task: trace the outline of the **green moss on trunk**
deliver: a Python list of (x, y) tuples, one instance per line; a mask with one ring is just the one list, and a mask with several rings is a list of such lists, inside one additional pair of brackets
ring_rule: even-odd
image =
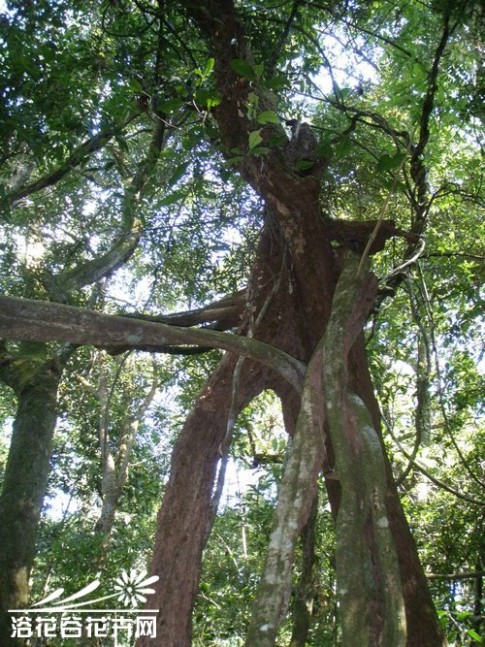
[(35, 555), (37, 530), (50, 467), (51, 445), (56, 422), (56, 410), (57, 390), (62, 370), (57, 361), (48, 361), (23, 378), (17, 389), (18, 406), (0, 501), (0, 644), (5, 647), (18, 644), (11, 636), (11, 619), (7, 609), (26, 607), (28, 601), (30, 572)]

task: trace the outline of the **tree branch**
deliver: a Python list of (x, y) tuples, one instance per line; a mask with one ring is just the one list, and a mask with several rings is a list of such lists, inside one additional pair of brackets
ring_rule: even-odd
[(164, 315), (151, 315), (140, 313), (135, 313), (123, 314), (123, 316), (158, 323), (188, 327), (201, 324), (210, 324), (210, 329), (222, 331), (236, 326), (241, 323), (243, 311), (246, 302), (245, 295), (246, 290), (244, 289), (233, 294), (228, 295), (205, 306), (197, 309)]
[(11, 192), (7, 194), (7, 198), (12, 205), (19, 200), (42, 190), (57, 183), (74, 168), (80, 165), (88, 156), (104, 147), (108, 141), (121, 132), (142, 113), (140, 111), (131, 113), (123, 123), (113, 128), (102, 131), (79, 145), (69, 157), (56, 169), (50, 173), (27, 185)]
[(448, 574), (430, 574), (425, 577), (430, 580), (448, 580), (471, 579), (477, 579), (485, 577), (485, 571), (476, 571), (474, 572), (463, 572)]
[(189, 345), (193, 344), (209, 348), (218, 348), (248, 357), (270, 367), (290, 383), (297, 391), (301, 390), (302, 380), (305, 370), (303, 363), (280, 350), (257, 340), (222, 332), (204, 329), (186, 328), (116, 316), (97, 313), (93, 311), (60, 304), (13, 297), (0, 297), (0, 337), (17, 340), (46, 342), (53, 341), (69, 342), (78, 345), (92, 345), (105, 348), (117, 348), (140, 349), (155, 352), (161, 345)]

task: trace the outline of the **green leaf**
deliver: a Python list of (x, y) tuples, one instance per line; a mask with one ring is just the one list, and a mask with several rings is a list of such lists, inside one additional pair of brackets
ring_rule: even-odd
[(200, 78), (196, 81), (196, 85), (202, 85), (207, 78), (211, 73), (214, 67), (215, 62), (214, 58), (209, 58), (203, 71), (198, 68), (193, 71)]
[(115, 139), (117, 143), (121, 150), (128, 152), (129, 148), (125, 138), (119, 135), (115, 135)]
[(394, 170), (400, 168), (408, 154), (399, 152), (392, 156), (385, 154), (380, 157), (377, 163), (377, 170), (380, 171)]
[(337, 158), (341, 158), (346, 156), (352, 148), (352, 141), (350, 137), (346, 135), (341, 137), (335, 146), (334, 151)]
[(244, 156), (242, 155), (238, 155), (228, 159), (228, 163), (231, 164), (237, 164), (243, 160)]
[(209, 110), (214, 107), (218, 106), (221, 102), (221, 98), (218, 96), (214, 96), (207, 99), (207, 109)]
[(215, 59), (213, 58), (209, 58), (206, 64), (206, 66), (204, 70), (204, 77), (207, 77), (211, 73), (214, 68), (215, 63)]
[(264, 65), (263, 63), (259, 63), (254, 67), (256, 75), (258, 79), (261, 78), (262, 75), (264, 71)]
[(482, 640), (480, 636), (477, 632), (472, 629), (468, 629), (467, 632), (468, 636), (469, 636), (478, 643), (481, 644), (482, 644)]
[(221, 100), (220, 95), (215, 90), (211, 89), (207, 89), (201, 88), (196, 91), (195, 95), (195, 99), (197, 103), (201, 106), (209, 109), (220, 104)]
[(159, 201), (159, 205), (164, 206), (169, 206), (176, 203), (181, 201), (186, 198), (187, 194), (187, 189), (186, 188), (175, 191)]
[(317, 155), (325, 159), (329, 159), (332, 158), (334, 151), (331, 142), (327, 140), (322, 140), (318, 145), (316, 151)]
[(270, 123), (275, 124), (279, 124), (280, 120), (277, 114), (273, 111), (265, 111), (260, 113), (257, 117), (257, 122), (263, 125)]
[(260, 156), (267, 155), (270, 151), (271, 150), (267, 147), (261, 146), (256, 146), (255, 148), (251, 149), (251, 154), (254, 155)]
[(297, 169), (302, 170), (307, 170), (312, 168), (316, 165), (314, 161), (306, 160), (299, 160), (301, 161), (297, 161), (295, 165)]
[(249, 133), (249, 149), (251, 150), (258, 146), (263, 140), (263, 139), (260, 133), (260, 129), (259, 129)]
[(247, 61), (243, 59), (236, 58), (230, 61), (230, 66), (238, 75), (253, 81), (256, 80), (257, 76), (255, 71), (253, 67)]
[(472, 615), (470, 611), (468, 610), (464, 610), (466, 611), (458, 612), (456, 616), (459, 621), (463, 621), (469, 619), (471, 616)]
[(175, 98), (162, 102), (159, 106), (161, 111), (166, 113), (170, 113), (174, 112), (184, 106), (184, 101), (180, 99)]

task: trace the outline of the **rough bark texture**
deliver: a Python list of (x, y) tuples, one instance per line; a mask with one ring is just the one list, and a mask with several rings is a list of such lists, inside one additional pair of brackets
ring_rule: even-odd
[[(225, 434), (225, 415), (227, 414), (230, 371), (221, 379), (220, 367), (192, 413), (177, 445), (172, 464), (172, 475), (160, 514), (152, 572), (156, 574), (164, 573), (170, 564), (170, 574), (163, 576), (157, 605), (161, 610), (160, 627), (162, 631), (156, 643), (164, 647), (188, 647), (191, 643), (190, 611), (196, 588), (210, 504), (210, 479), (214, 477), (218, 458), (216, 450)], [(300, 294), (294, 289), (288, 290), (289, 283), (297, 285), (289, 259), (282, 270), (279, 253), (284, 246), (273, 223), (268, 225), (259, 248), (258, 260), (255, 265), (253, 287), (271, 284), (269, 277), (274, 276), (274, 267), (285, 273), (285, 280), (281, 282), (281, 290), (272, 296), (272, 301), (267, 316), (258, 332), (265, 341), (271, 337), (276, 345), (302, 359), (307, 359), (316, 340), (315, 331), (321, 327), (314, 318), (309, 326), (302, 315)], [(399, 555), (399, 562), (408, 621), (411, 625), (407, 646), (412, 647), (419, 644), (442, 645), (443, 641), (427, 586), (407, 524), (393, 482), (388, 477), (387, 500), (389, 522)], [(371, 413), (373, 426), (379, 429), (379, 415), (367, 367), (363, 337), (359, 334), (349, 354), (348, 365), (348, 385), (358, 394)], [(273, 373), (258, 372), (252, 364), (251, 389), (255, 392), (264, 388), (273, 388), (281, 397), (288, 427), (294, 423), (299, 403), (295, 391)], [(337, 507), (340, 496), (338, 480), (329, 479), (334, 491), (333, 502)], [(219, 423), (215, 424), (205, 407), (217, 407)], [(242, 381), (240, 398), (251, 397)], [(268, 292), (268, 288), (259, 294), (259, 308)], [(183, 577), (174, 565), (183, 560)], [(419, 597), (419, 604), (415, 603), (414, 595)], [(259, 647), (260, 643), (248, 643)]]
[[(176, 443), (172, 458), (172, 469), (162, 507), (159, 514), (155, 550), (152, 563), (152, 573), (159, 575), (155, 596), (151, 596), (150, 605), (160, 609), (157, 622), (157, 644), (166, 647), (185, 647), (191, 644), (191, 612), (197, 589), (201, 556), (207, 536), (207, 525), (210, 515), (212, 491), (218, 462), (221, 456), (220, 449), (225, 438), (229, 408), (231, 401), (232, 379), (236, 358), (231, 355), (226, 355), (204, 389), (186, 422)], [(258, 392), (260, 381), (257, 377), (258, 369), (248, 361), (244, 363), (239, 382), (239, 398), (235, 410), (239, 410)], [(149, 638), (140, 640), (140, 645), (154, 645)]]
[(9, 376), (18, 398), (18, 406), (0, 500), (0, 644), (4, 646), (17, 645), (17, 641), (11, 637), (11, 617), (8, 613), (9, 609), (26, 608), (29, 595), (29, 577), (35, 555), (37, 530), (50, 467), (51, 445), (56, 422), (56, 406), (57, 390), (62, 370), (60, 362), (50, 361), (35, 369), (27, 378)]

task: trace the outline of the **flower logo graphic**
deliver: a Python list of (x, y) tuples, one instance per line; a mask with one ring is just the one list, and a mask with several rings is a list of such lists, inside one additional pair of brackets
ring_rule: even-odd
[(121, 603), (128, 607), (137, 607), (142, 602), (146, 602), (146, 595), (153, 594), (156, 590), (146, 587), (159, 579), (159, 576), (152, 576), (147, 578), (147, 571), (141, 571), (139, 572), (133, 569), (128, 572), (123, 570), (120, 576), (115, 580), (114, 591)]
[[(63, 597), (64, 588), (58, 588), (39, 601), (35, 603), (28, 609), (10, 609), (12, 633), (12, 637), (23, 638), (51, 638), (59, 635), (63, 638), (82, 638), (84, 631), (89, 636), (104, 636), (112, 638), (114, 647), (121, 647), (126, 641), (118, 642), (120, 633), (128, 634), (128, 638), (144, 636), (156, 639), (158, 609), (150, 609), (136, 610), (140, 603), (148, 601), (145, 596), (153, 594), (155, 590), (147, 587), (160, 579), (158, 575), (147, 577), (147, 571), (123, 570), (115, 581), (112, 593), (93, 599), (84, 599), (100, 587), (100, 580), (96, 579), (68, 597)], [(107, 608), (99, 609), (99, 603), (107, 600), (116, 600), (129, 608)]]

